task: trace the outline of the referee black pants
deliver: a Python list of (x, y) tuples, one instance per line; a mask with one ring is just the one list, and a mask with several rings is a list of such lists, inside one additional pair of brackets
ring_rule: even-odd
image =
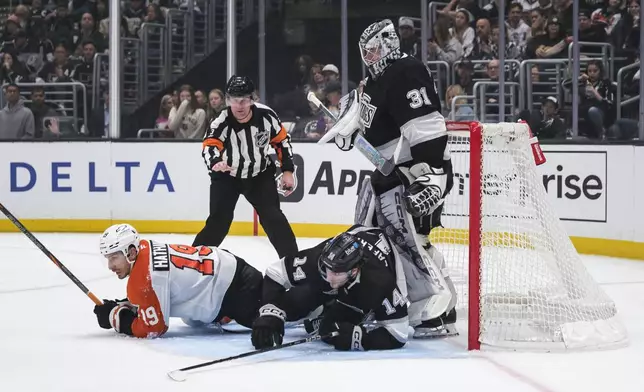
[(281, 210), (275, 179), (275, 167), (271, 164), (266, 170), (254, 177), (246, 179), (234, 178), (227, 173), (215, 172), (211, 173), (210, 198), (210, 214), (206, 221), (205, 227), (198, 233), (194, 241), (193, 246), (205, 245), (218, 247), (222, 243), (228, 232), (233, 220), (235, 207), (240, 195), (244, 195), (247, 200), (255, 209), (259, 218), (259, 221), (280, 258), (296, 254), (298, 250), (294, 234), (285, 216)]

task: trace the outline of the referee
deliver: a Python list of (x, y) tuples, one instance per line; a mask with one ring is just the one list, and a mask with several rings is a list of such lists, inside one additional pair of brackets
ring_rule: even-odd
[(270, 145), (275, 149), (283, 174), (280, 187), (285, 190), (292, 190), (294, 183), (293, 172), (294, 168), (290, 138), (275, 112), (268, 107), (253, 101), (254, 85), (250, 78), (241, 76), (232, 76), (227, 84), (226, 91), (227, 108), (212, 122), (204, 138), (202, 154), (211, 176), (210, 195), (210, 214), (203, 229), (196, 236), (192, 246), (204, 245), (219, 246), (227, 234), (233, 220), (235, 207), (240, 195), (244, 196), (257, 212), (259, 219), (270, 241), (280, 257), (297, 254), (298, 250), (294, 234), (280, 207), (275, 179), (276, 167), (268, 155)]

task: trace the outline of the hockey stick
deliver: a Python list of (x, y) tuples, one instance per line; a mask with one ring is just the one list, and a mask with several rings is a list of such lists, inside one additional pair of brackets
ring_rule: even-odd
[(169, 372), (168, 377), (175, 381), (181, 382), (186, 380), (188, 375), (187, 371), (208, 366), (233, 360), (256, 355), (289, 347), (337, 336), (338, 332), (337, 331), (325, 336), (317, 335), (297, 340), (287, 343), (262, 349), (247, 352), (234, 356), (223, 358), (186, 367)]
[(102, 301), (95, 296), (79, 279), (75, 276), (38, 240), (15, 216), (0, 202), (0, 211), (24, 234), (57, 266), (61, 269), (64, 274), (69, 278), (97, 305), (102, 305)]
[[(355, 147), (372, 163), (374, 164), (379, 171), (385, 175), (391, 174), (395, 168), (395, 164), (390, 160), (385, 159), (376, 148), (371, 145), (364, 137), (361, 132), (358, 131), (354, 143)], [(307, 96), (308, 101), (323, 111), (324, 113), (335, 121), (338, 120), (334, 114), (321, 102), (313, 92), (309, 92)], [(322, 139), (325, 143), (332, 136), (326, 135)]]

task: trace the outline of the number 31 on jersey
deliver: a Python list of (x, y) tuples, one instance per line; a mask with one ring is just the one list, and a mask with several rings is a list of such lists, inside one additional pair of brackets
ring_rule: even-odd
[(421, 107), (424, 105), (430, 106), (432, 103), (428, 96), (427, 92), (426, 87), (422, 87), (419, 89), (413, 89), (407, 92), (406, 97), (412, 101), (409, 104), (412, 109), (416, 109)]

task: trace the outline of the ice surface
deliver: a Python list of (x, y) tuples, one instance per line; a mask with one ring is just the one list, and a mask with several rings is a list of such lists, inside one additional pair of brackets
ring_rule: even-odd
[[(179, 383), (168, 379), (167, 372), (183, 367), (252, 350), (249, 333), (221, 334), (212, 329), (194, 329), (173, 318), (169, 332), (162, 339), (142, 340), (121, 336), (98, 327), (90, 300), (22, 234), (0, 234), (0, 391), (83, 391), (100, 392), (155, 391), (334, 391), (476, 391), (644, 391), (644, 262), (585, 256), (584, 261), (595, 278), (616, 302), (621, 316), (629, 332), (630, 346), (608, 351), (571, 353), (531, 353), (488, 351), (470, 353), (465, 350), (465, 336), (442, 340), (412, 341), (405, 349), (385, 352), (350, 353), (336, 352), (322, 343), (310, 343), (201, 369), (190, 374), (185, 382)], [(100, 298), (121, 298), (125, 296), (125, 284), (110, 273), (97, 251), (98, 234), (35, 234), (79, 278)], [(265, 237), (229, 237), (222, 245), (262, 270), (278, 258)], [(192, 243), (192, 237), (176, 235), (151, 235), (146, 238), (179, 243)], [(301, 328), (287, 329), (286, 342), (306, 335)], [(300, 239), (300, 248), (318, 244), (316, 239)], [(465, 332), (465, 325), (459, 325), (460, 331)]]

